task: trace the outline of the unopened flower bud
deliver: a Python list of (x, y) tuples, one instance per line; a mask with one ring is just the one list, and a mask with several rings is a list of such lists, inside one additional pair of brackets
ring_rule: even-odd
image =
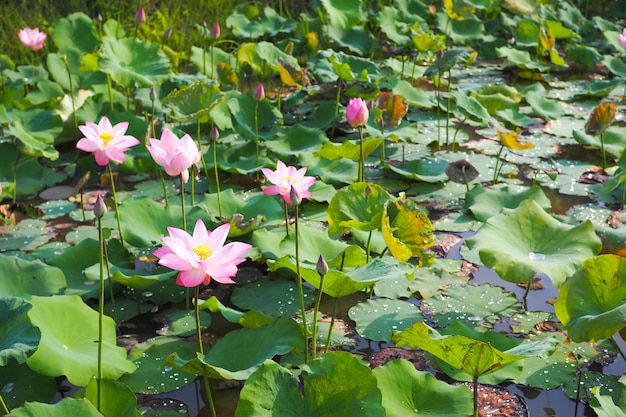
[(292, 185), (290, 189), (289, 197), (291, 202), (291, 205), (299, 206), (302, 202), (302, 198), (300, 194), (296, 188)]
[(323, 255), (320, 255), (317, 262), (316, 269), (318, 273), (322, 276), (326, 275), (328, 273), (329, 267)]
[(262, 83), (259, 83), (255, 89), (253, 93), (253, 96), (256, 101), (263, 101), (265, 98), (265, 92), (264, 87)]
[(210, 136), (213, 141), (217, 141), (219, 139), (220, 135), (217, 126), (213, 126), (213, 127), (210, 133)]
[(94, 206), (94, 213), (97, 218), (102, 218), (107, 212), (108, 211), (105, 203), (101, 195), (98, 195)]
[(146, 22), (146, 16), (145, 9), (142, 7), (140, 7), (136, 12), (134, 16), (134, 19), (137, 25), (139, 25)]
[(164, 33), (164, 40), (167, 40), (172, 34), (172, 30), (173, 32), (172, 28), (167, 29)]
[(154, 87), (152, 87), (149, 94), (149, 97), (151, 101), (155, 101), (157, 97), (157, 95), (156, 91)]
[(219, 38), (221, 33), (221, 29), (219, 24), (217, 21), (212, 27), (210, 32), (211, 36), (215, 39)]

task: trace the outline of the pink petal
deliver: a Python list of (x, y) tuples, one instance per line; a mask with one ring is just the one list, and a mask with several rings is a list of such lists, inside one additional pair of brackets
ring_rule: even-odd
[(205, 281), (206, 275), (205, 271), (198, 269), (194, 269), (182, 272), (178, 275), (176, 283), (183, 286), (188, 287), (195, 287), (199, 285)]
[(95, 158), (96, 162), (99, 166), (104, 166), (108, 164), (109, 162), (109, 158), (105, 152), (101, 150), (96, 150), (94, 153)]
[(86, 137), (81, 139), (77, 142), (76, 148), (90, 153), (96, 151), (98, 148), (97, 144), (93, 141)]

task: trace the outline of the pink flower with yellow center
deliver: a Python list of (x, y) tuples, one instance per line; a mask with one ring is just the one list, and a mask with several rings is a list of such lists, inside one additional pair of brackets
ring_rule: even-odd
[(276, 172), (264, 167), (262, 171), (268, 181), (274, 184), (265, 188), (263, 191), (264, 194), (273, 195), (280, 195), (287, 204), (291, 205), (292, 203), (290, 196), (291, 186), (295, 191), (302, 198), (312, 197), (312, 193), (308, 190), (310, 186), (314, 184), (316, 180), (313, 176), (305, 176), (306, 168), (297, 169), (292, 166), (287, 167), (282, 161), (278, 160)]
[(155, 162), (159, 165), (163, 166), (167, 174), (171, 176), (176, 176), (181, 175), (184, 183), (187, 183), (189, 178), (189, 168), (200, 161), (201, 156), (196, 144), (190, 136), (186, 134), (180, 139), (169, 130), (164, 128), (160, 140), (149, 138), (150, 145), (147, 147)]
[(368, 120), (369, 116), (369, 111), (366, 103), (363, 99), (359, 98), (352, 98), (349, 102), (346, 111), (346, 118), (349, 125), (353, 128), (361, 126), (365, 126)]
[(235, 283), (232, 279), (236, 274), (240, 263), (246, 260), (242, 257), (252, 246), (246, 243), (234, 242), (224, 245), (229, 233), (230, 225), (226, 224), (218, 227), (212, 232), (207, 230), (202, 220), (198, 219), (192, 235), (180, 229), (168, 227), (169, 236), (161, 238), (166, 245), (153, 252), (155, 256), (160, 257), (159, 264), (172, 269), (180, 271), (176, 283), (186, 287), (195, 287), (202, 283), (206, 285), (213, 279), (221, 283), (228, 284)]
[(18, 36), (22, 44), (26, 47), (32, 50), (39, 50), (43, 48), (43, 44), (47, 37), (47, 33), (39, 31), (39, 27), (33, 29), (26, 27), (18, 32)]
[(77, 126), (85, 136), (79, 140), (76, 146), (79, 149), (88, 152), (93, 153), (97, 164), (101, 166), (107, 165), (110, 160), (120, 163), (124, 163), (125, 152), (131, 147), (141, 143), (134, 137), (126, 134), (129, 122), (120, 122), (113, 127), (107, 117), (103, 117), (97, 125), (92, 122), (86, 122), (86, 125)]

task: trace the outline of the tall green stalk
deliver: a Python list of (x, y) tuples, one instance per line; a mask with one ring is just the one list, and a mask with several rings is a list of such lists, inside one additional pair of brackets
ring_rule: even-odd
[(116, 195), (115, 181), (114, 178), (110, 162), (107, 164), (109, 173), (112, 191), (114, 201), (115, 211), (118, 228), (119, 233), (122, 246), (124, 247), (124, 239), (120, 219), (118, 203)]
[(4, 414), (9, 414), (10, 411), (9, 410), (6, 404), (3, 399), (2, 395), (0, 393), (0, 404), (2, 407), (2, 411), (3, 409)]
[[(204, 352), (202, 338), (201, 324), (199, 312), (199, 286), (196, 286), (194, 293), (194, 307), (196, 326), (198, 343), (199, 345), (199, 353), (204, 357)], [(208, 379), (205, 368), (203, 367), (202, 373), (205, 390), (207, 397), (208, 405), (210, 409), (212, 417), (217, 417), (217, 416)]]
[(360, 151), (360, 161), (358, 177), (358, 181), (361, 182), (365, 181), (364, 157), (363, 136), (363, 126), (358, 126), (359, 135)]
[(299, 218), (299, 202), (292, 201), (295, 209), (295, 246), (296, 264), (298, 287), (300, 302), (302, 321), (304, 340), (304, 359), (305, 365), (308, 361), (309, 351), (308, 344), (308, 325), (306, 317), (306, 312), (303, 289), (303, 282), (300, 265), (299, 235), (298, 216)]
[(183, 230), (187, 232), (186, 212), (185, 208), (184, 187), (184, 183), (183, 178), (181, 173), (180, 178), (180, 184), (181, 204), (182, 218)]
[(99, 327), (97, 369), (98, 374), (97, 379), (97, 409), (101, 411), (101, 382), (103, 378), (103, 336), (104, 314), (105, 287), (104, 282), (104, 242), (102, 224), (102, 218), (106, 209), (102, 200), (99, 196), (94, 211), (97, 219), (99, 250), (99, 271), (100, 283), (99, 306)]
[(219, 133), (216, 127), (214, 127), (211, 133), (211, 137), (213, 140), (213, 157), (214, 173), (216, 184), (217, 195), (218, 211), (221, 220), (223, 217), (221, 201), (221, 191), (220, 186), (219, 173), (217, 161), (217, 146), (219, 137)]
[(68, 76), (69, 81), (70, 95), (72, 107), (73, 116), (75, 128), (77, 128), (78, 124), (76, 112), (75, 103), (73, 84), (70, 68), (67, 59), (65, 55), (62, 55), (62, 59), (64, 63)]

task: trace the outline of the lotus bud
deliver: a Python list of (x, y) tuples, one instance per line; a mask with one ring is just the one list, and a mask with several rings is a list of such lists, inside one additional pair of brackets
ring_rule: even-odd
[(323, 255), (320, 255), (317, 262), (316, 269), (319, 275), (323, 276), (327, 274), (329, 269), (329, 267)]
[(151, 101), (155, 101), (157, 97), (157, 95), (156, 91), (154, 87), (152, 87), (149, 94), (149, 97)]
[(302, 202), (302, 198), (300, 194), (296, 188), (292, 185), (290, 189), (289, 197), (291, 202), (291, 205), (299, 206)]
[(294, 42), (290, 41), (286, 46), (284, 52), (289, 55), (291, 55), (293, 54), (294, 46)]
[(259, 83), (255, 89), (253, 93), (253, 96), (256, 101), (263, 101), (265, 98), (265, 92), (264, 87), (262, 83)]
[(213, 141), (217, 141), (219, 139), (220, 135), (217, 126), (213, 126), (213, 127), (210, 133), (210, 136)]
[(210, 31), (211, 36), (215, 39), (219, 38), (221, 33), (221, 29), (219, 23), (217, 22), (215, 23), (214, 23), (211, 29), (211, 33)]
[(146, 15), (145, 10), (143, 7), (140, 7), (136, 12), (134, 16), (135, 23), (138, 25), (145, 23), (146, 19)]
[(354, 98), (350, 100), (348, 105), (346, 109), (346, 118), (350, 127), (355, 128), (361, 126), (365, 126), (368, 120), (369, 116), (369, 111), (365, 101), (360, 98)]
[(621, 46), (626, 49), (626, 28), (625, 28), (622, 33), (618, 35), (618, 39)]
[(98, 195), (94, 206), (94, 210), (93, 210), (96, 217), (96, 218), (101, 219), (107, 212), (108, 211), (105, 203), (101, 195)]
[(172, 28), (167, 29), (164, 33), (164, 35), (163, 37), (164, 41), (168, 39), (172, 34)]

